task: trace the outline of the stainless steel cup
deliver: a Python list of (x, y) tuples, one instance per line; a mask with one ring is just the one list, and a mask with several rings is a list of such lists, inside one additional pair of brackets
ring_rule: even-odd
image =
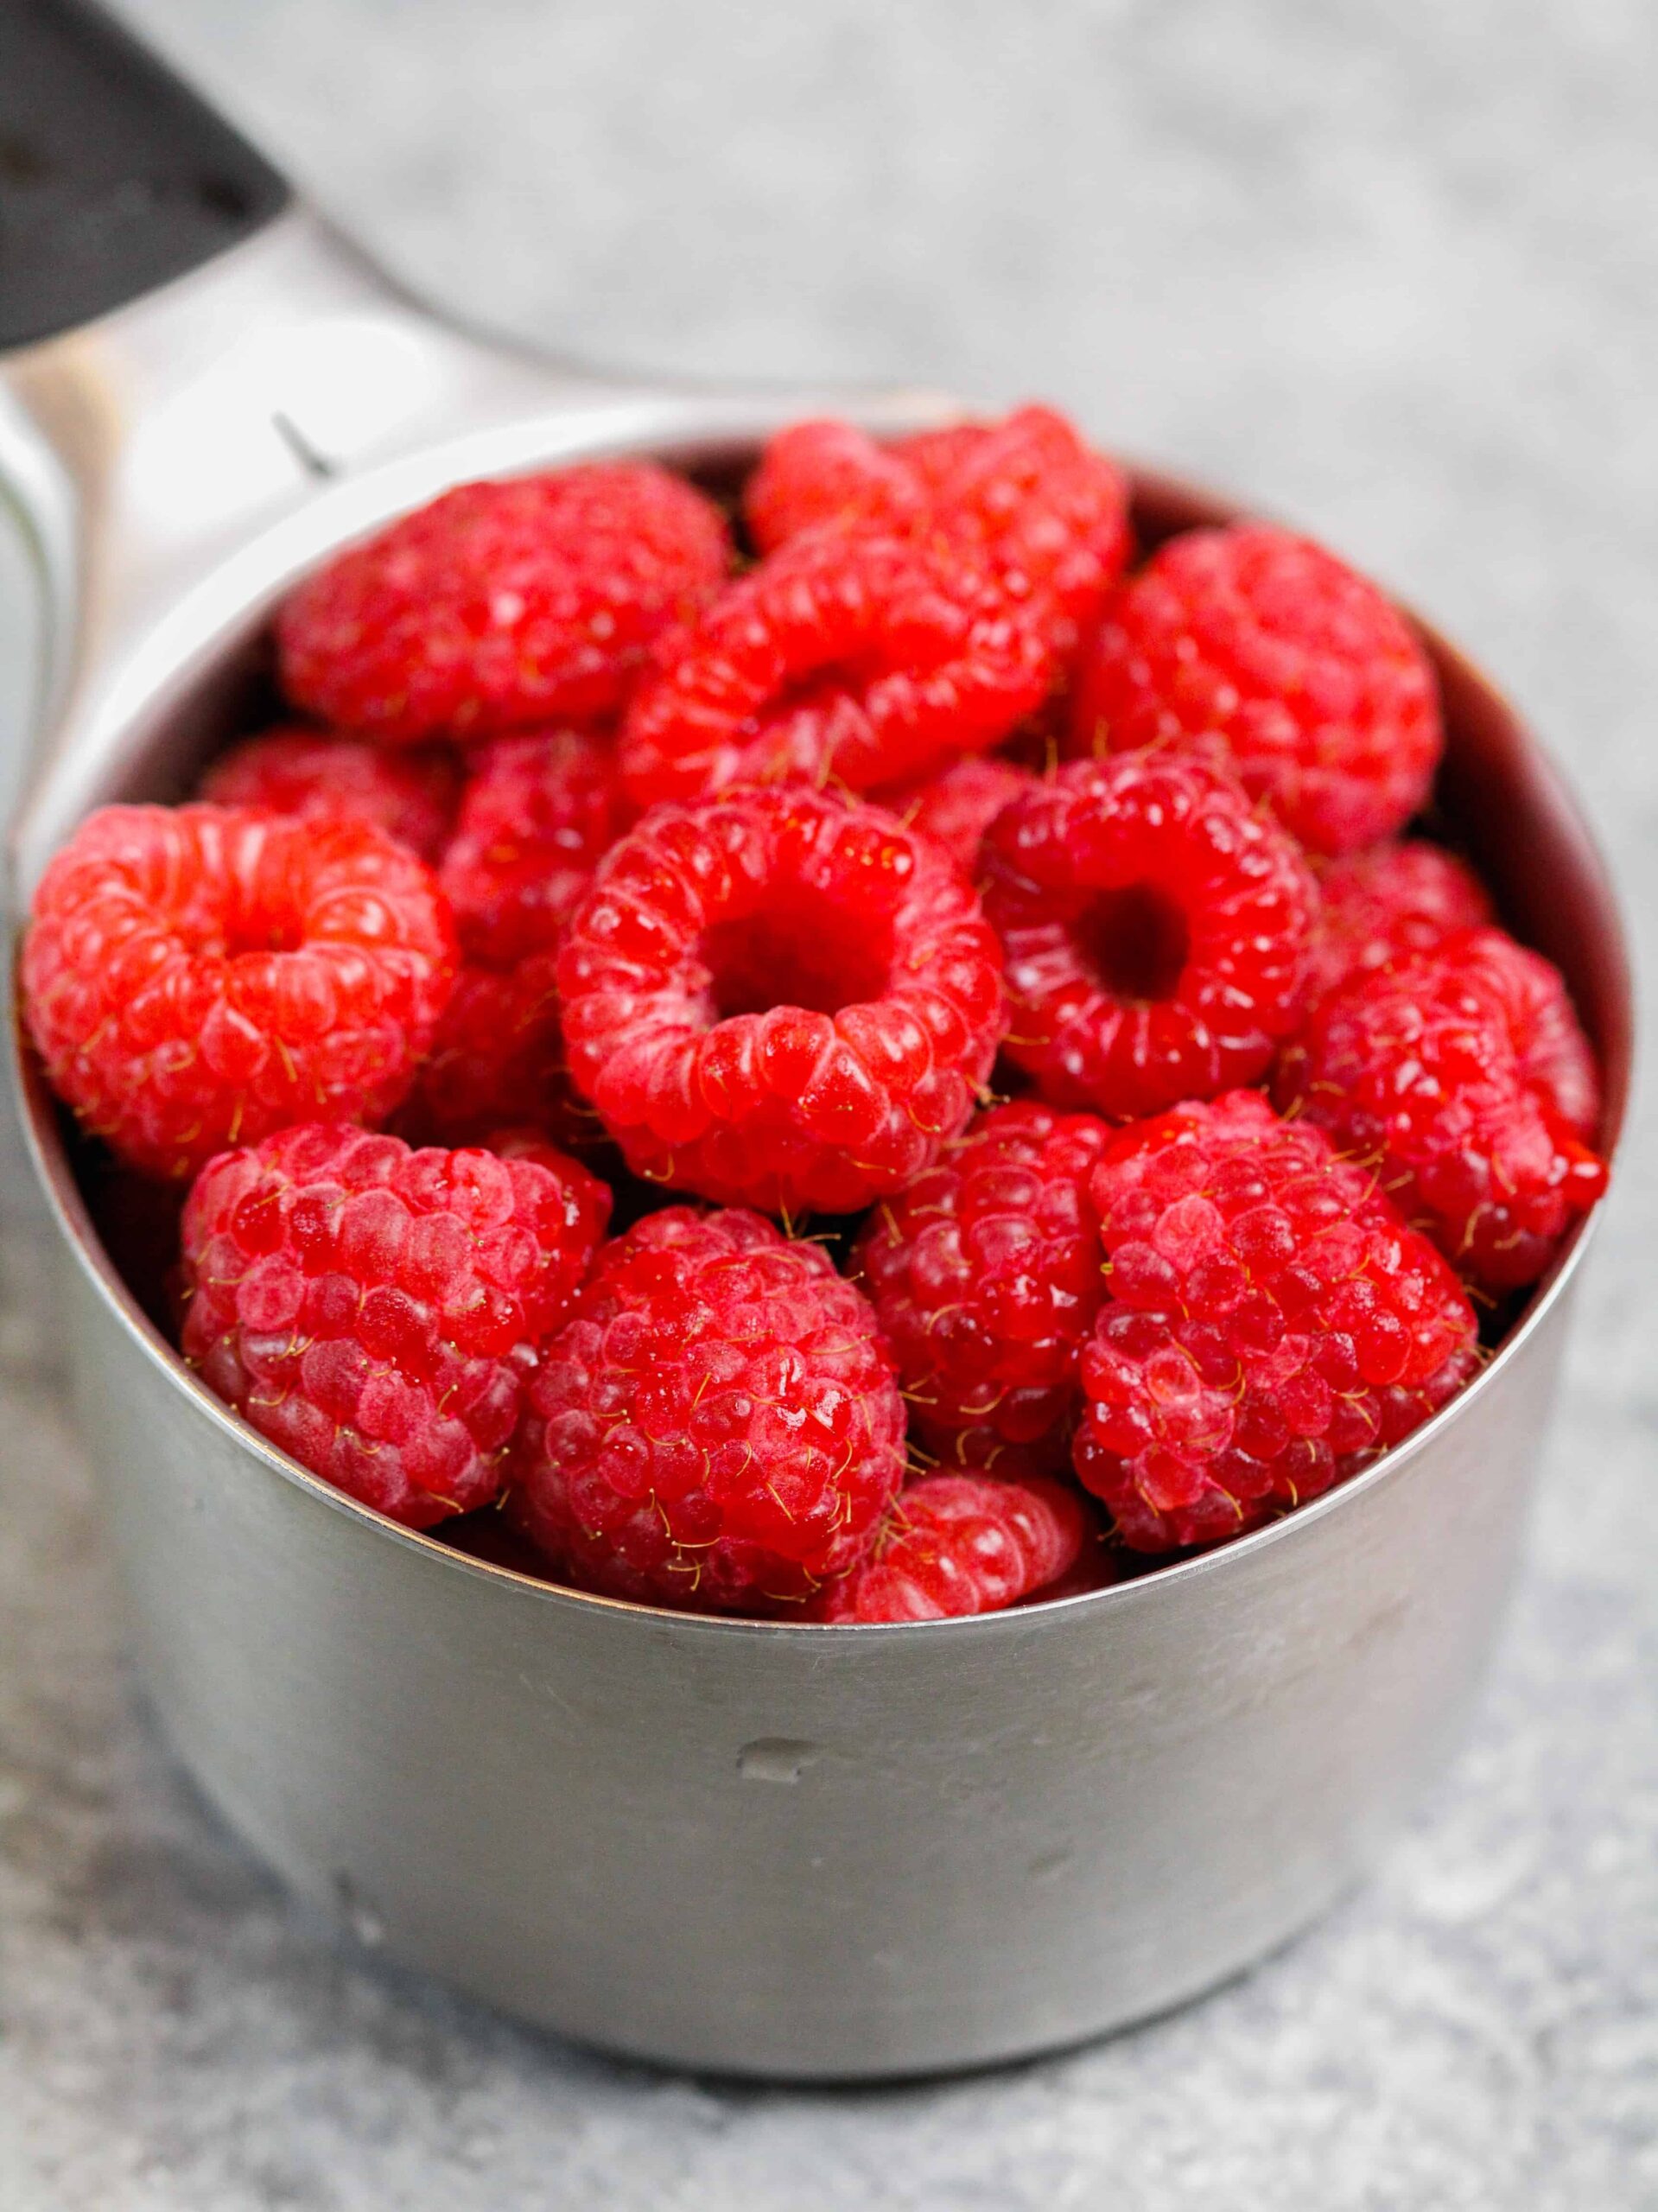
[[(296, 1888), (335, 1907), (362, 1940), (570, 2036), (654, 2058), (766, 2076), (861, 2078), (972, 2065), (1078, 2039), (1178, 2003), (1238, 1970), (1305, 1925), (1368, 1866), (1458, 1741), (1508, 1589), (1586, 1236), (1580, 1233), (1475, 1386), (1363, 1478), (1244, 1541), (1116, 1588), (965, 1623), (838, 1630), (689, 1618), (563, 1592), (398, 1529), (302, 1472), (208, 1396), (146, 1322), (98, 1243), (51, 1104), (23, 1058), (17, 1072), (34, 1160), (69, 1263), (70, 1347), (80, 1419), (100, 1469), (149, 1694), (179, 1755), (235, 1827)], [(881, 430), (947, 412), (928, 395), (710, 391), (594, 378), (480, 344), (412, 307), (304, 211), (246, 188), (220, 194), (235, 239), (152, 289), (0, 354), (0, 466), (30, 513), (55, 620), (32, 792), (13, 839), (18, 908), (48, 854), (87, 807), (119, 796), (173, 795), (257, 682), (268, 613), (286, 585), (330, 548), (456, 480), (582, 455), (644, 450), (703, 466), (737, 460), (781, 419), (832, 405)], [(1518, 928), (1564, 967), (1607, 1070), (1606, 1144), (1616, 1145), (1629, 1071), (1631, 1002), (1619, 916), (1595, 851), (1539, 747), (1490, 686), (1431, 632), (1452, 728), (1444, 798)], [(1233, 512), (1203, 494), (1142, 474), (1137, 519), (1148, 535)]]

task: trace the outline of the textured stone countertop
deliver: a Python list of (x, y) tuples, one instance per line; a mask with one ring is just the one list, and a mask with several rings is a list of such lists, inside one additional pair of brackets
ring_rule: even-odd
[[(1658, 904), (1658, 16), (1644, 1), (1038, 0), (824, 0), (811, 8), (645, 0), (127, 0), (129, 14), (186, 61), (298, 176), (420, 285), (475, 313), (594, 357), (712, 372), (900, 373), (994, 399), (1049, 393), (1125, 449), (1179, 462), (1312, 526), (1433, 611), (1531, 709), (1588, 797), (1649, 949)], [(713, 2212), (1130, 2207), (1153, 2212), (1602, 2211), (1658, 2206), (1658, 1408), (1648, 1269), (1658, 1238), (1648, 1105), (1586, 1289), (1519, 1599), (1470, 1749), (1375, 1885), (1294, 1948), (1197, 2008), (1075, 2055), (957, 2084), (822, 2094), (703, 2085), (575, 2052), (344, 1953), (201, 1811), (136, 1709), (105, 1556), (60, 1389), (35, 1247), (11, 1231), (0, 1322), (0, 2203), (10, 2212)]]

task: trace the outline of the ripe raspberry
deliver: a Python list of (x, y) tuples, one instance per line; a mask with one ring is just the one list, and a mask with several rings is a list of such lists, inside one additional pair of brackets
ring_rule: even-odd
[(966, 1123), (975, 1089), (988, 1077), (1002, 1025), (999, 950), (969, 884), (941, 850), (876, 810), (797, 787), (742, 790), (702, 806), (660, 808), (611, 849), (571, 926), (557, 970), (571, 1073), (638, 1174), (714, 1198), (788, 1211), (849, 1211), (912, 1180)]
[(794, 539), (723, 592), (696, 625), (662, 641), (621, 724), (621, 766), (627, 791), (638, 805), (694, 798), (743, 781), (823, 783), (831, 777), (853, 791), (912, 779), (955, 753), (992, 747), (1042, 701), (1055, 671), (1036, 601), (1015, 602), (981, 561), (939, 539), (927, 543), (829, 528)]
[(407, 849), (364, 823), (300, 821), (263, 812), (193, 805), (106, 807), (85, 822), (41, 877), (21, 966), (26, 1019), (54, 1089), (84, 1123), (133, 1166), (182, 1179), (228, 1144), (253, 1141), (296, 1120), (383, 1121), (407, 1093), (452, 986), (455, 948), (446, 906), (427, 868)]
[(984, 841), (982, 872), (986, 915), (1005, 945), (1011, 1027), (1006, 1052), (1052, 1103), (1128, 1118), (1258, 1078), (1298, 1017), (1318, 892), (1289, 836), (1253, 810), (1229, 776), (1197, 759), (1164, 750), (1067, 765), (999, 816)]
[(892, 787), (872, 794), (872, 798), (912, 828), (944, 846), (967, 874), (976, 874), (983, 836), (998, 815), (1035, 781), (1031, 772), (1009, 760), (992, 756), (965, 758), (925, 782)]
[(980, 542), (1008, 581), (1022, 580), (1051, 592), (1073, 627), (1065, 646), (1074, 650), (1076, 626), (1096, 619), (1108, 589), (1123, 569), (1130, 550), (1128, 482), (1113, 461), (1089, 448), (1066, 418), (1048, 408), (1027, 405), (997, 423), (962, 425), (905, 439), (899, 448), (931, 493), (938, 526)]
[(570, 1084), (556, 984), (556, 954), (546, 951), (499, 969), (471, 961), (462, 964), (408, 1105), (399, 1119), (400, 1132), (414, 1140), (455, 1145), (483, 1144), (497, 1128), (513, 1125), (537, 1128), (565, 1148), (590, 1153), (604, 1135), (595, 1114)]
[(891, 1364), (866, 1301), (814, 1244), (790, 1240), (752, 1212), (671, 1209), (649, 1216), (606, 1249), (569, 1323), (547, 1346), (531, 1386), (514, 1463), (515, 1506), (528, 1533), (580, 1587), (697, 1610), (756, 1611), (806, 1597), (818, 1582), (851, 1568), (867, 1549), (903, 1476), (903, 1411)]
[(1153, 1553), (1238, 1535), (1331, 1487), (1415, 1428), (1461, 1389), (1477, 1366), (1476, 1318), (1452, 1272), (1429, 1243), (1405, 1224), (1363, 1167), (1340, 1159), (1318, 1128), (1280, 1122), (1259, 1093), (1234, 1092), (1210, 1104), (1192, 1103), (1121, 1132), (1093, 1179), (1113, 1292), (1082, 1361), (1086, 1408), (1075, 1459), (1083, 1483), (1106, 1501), (1127, 1545)]
[(348, 819), (372, 823), (429, 861), (435, 861), (449, 836), (458, 802), (461, 779), (458, 764), (449, 748), (435, 746), (392, 753), (359, 740), (297, 726), (279, 727), (240, 741), (209, 765), (200, 783), (199, 798), (222, 806), (256, 808), (308, 821)]
[(822, 524), (949, 537), (988, 560), (1011, 595), (1022, 599), (1037, 588), (1051, 597), (1059, 623), (1053, 639), (1060, 652), (1074, 650), (1077, 626), (1096, 617), (1107, 589), (1123, 568), (1128, 552), (1128, 486), (1115, 465), (1088, 447), (1070, 423), (1050, 409), (1028, 405), (996, 423), (957, 425), (883, 447), (844, 422), (816, 421), (793, 425), (772, 440), (744, 493), (746, 516), (755, 541), (765, 551)]
[(1133, 750), (1173, 737), (1223, 736), (1250, 797), (1268, 800), (1286, 826), (1312, 851), (1341, 853), (1394, 834), (1426, 798), (1443, 742), (1435, 680), (1428, 660), (1401, 617), (1374, 586), (1317, 545), (1268, 525), (1190, 531), (1168, 542), (1114, 599), (1082, 665), (1072, 741), (1077, 753)]
[(1280, 1101), (1327, 1128), (1344, 1149), (1371, 1163), (1404, 1215), (1420, 1224), (1464, 1274), (1494, 1292), (1529, 1284), (1543, 1272), (1563, 1235), (1604, 1191), (1607, 1169), (1590, 1147), (1599, 1119), (1599, 1088), (1595, 1063), (1557, 970), (1493, 927), (1451, 935), (1432, 949), (1354, 976), (1318, 1008), (1306, 1031), (1284, 1055), (1277, 1085)]
[(461, 944), (468, 956), (502, 968), (556, 945), (564, 924), (588, 888), (597, 861), (624, 828), (628, 814), (622, 796), (612, 741), (569, 728), (499, 738), (477, 747), (453, 838), (442, 857), (438, 880), (451, 902)]
[(651, 640), (668, 625), (691, 618), (726, 575), (730, 547), (720, 512), (686, 482), (650, 464), (630, 462), (582, 466), (533, 476), (461, 485), (335, 557), (296, 588), (276, 622), (281, 677), (290, 699), (328, 722), (397, 743), (439, 734), (474, 736), (553, 720), (593, 721), (616, 713)]
[(932, 1452), (957, 1465), (975, 1462), (989, 1470), (1063, 1467), (1079, 1397), (1079, 1354), (1104, 1295), (1097, 1222), (1089, 1179), (1111, 1137), (1107, 1126), (1088, 1115), (1060, 1115), (1033, 1101), (1021, 1101), (983, 1113), (933, 1167), (871, 1215), (855, 1249), (855, 1266), (898, 1364), (915, 1431)]
[(1073, 1491), (1039, 1477), (1022, 1483), (976, 1473), (942, 1473), (919, 1478), (905, 1487), (890, 1510), (868, 1559), (820, 1592), (810, 1605), (810, 1618), (836, 1624), (922, 1621), (999, 1611), (1045, 1591), (1072, 1568), (1083, 1552), (1089, 1534), (1085, 1510)]
[(182, 1348), (209, 1388), (272, 1443), (340, 1490), (406, 1525), (422, 1529), (495, 1497), (519, 1411), (522, 1382), (540, 1340), (562, 1319), (588, 1272), (609, 1212), (609, 1192), (593, 1176), (548, 1148), (507, 1160), (480, 1150), (413, 1152), (394, 1136), (303, 1124), (212, 1160), (198, 1178), (186, 1207), (182, 1236), (187, 1299)]
[(770, 440), (743, 490), (743, 510), (752, 538), (762, 555), (773, 552), (786, 542), (821, 525), (869, 529), (899, 535), (929, 521), (932, 501), (917, 471), (894, 446), (880, 444), (863, 430), (844, 421), (827, 417), (789, 424)]
[(1334, 861), (1320, 872), (1321, 912), (1315, 933), (1307, 997), (1314, 1005), (1350, 976), (1432, 947), (1456, 931), (1483, 925), (1495, 918), (1490, 895), (1468, 865), (1438, 846), (1418, 840), (1376, 848)]

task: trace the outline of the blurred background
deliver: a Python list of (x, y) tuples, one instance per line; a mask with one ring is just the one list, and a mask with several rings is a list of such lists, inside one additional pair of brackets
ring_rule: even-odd
[[(1658, 11), (1639, 0), (837, 0), (770, 7), (713, 0), (126, 0), (121, 10), (402, 276), (463, 314), (594, 361), (721, 375), (913, 377), (991, 404), (1052, 397), (1107, 444), (1210, 480), (1321, 536), (1422, 607), (1497, 675), (1566, 761), (1618, 866), (1644, 941), (1658, 921)], [(1520, 2208), (1542, 2212), (1658, 2206), (1658, 1428), (1648, 1270), (1658, 1214), (1640, 1116), (1578, 1332), (1521, 1599), (1473, 1749), (1378, 1885), (1295, 1951), (1196, 2012), (1089, 2051), (970, 2084), (823, 2097), (675, 2082), (573, 2054), (336, 1953), (189, 1800), (131, 1713), (108, 1590), (18, 1244), (0, 1330), (10, 1448), (55, 1471), (19, 1500), (0, 1565), (0, 2192), (8, 2212), (271, 2208)], [(0, 551), (0, 730), (22, 715), (27, 618)]]

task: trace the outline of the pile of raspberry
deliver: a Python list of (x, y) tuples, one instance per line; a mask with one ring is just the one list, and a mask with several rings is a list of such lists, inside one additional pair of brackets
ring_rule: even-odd
[(83, 1180), (130, 1280), (204, 1384), (310, 1475), (398, 1522), (579, 1588), (642, 1603), (827, 1624), (927, 1621), (1083, 1591), (1260, 1527), (1367, 1467), (1456, 1395), (1604, 1189), (1598, 1069), (1559, 972), (1507, 935), (1469, 863), (1421, 834), (1445, 740), (1435, 671), (1413, 628), (1375, 587), (1318, 544), (1266, 524), (1197, 529), (1137, 547), (1125, 474), (1051, 409), (877, 443), (844, 422), (802, 423), (772, 439), (731, 512), (665, 468), (616, 461), (461, 486), (340, 553), (290, 594), (274, 626), (282, 719), (231, 744), (184, 804), (108, 806), (86, 821), (41, 878), (22, 956), (22, 1004), (47, 1078), (81, 1127)]

